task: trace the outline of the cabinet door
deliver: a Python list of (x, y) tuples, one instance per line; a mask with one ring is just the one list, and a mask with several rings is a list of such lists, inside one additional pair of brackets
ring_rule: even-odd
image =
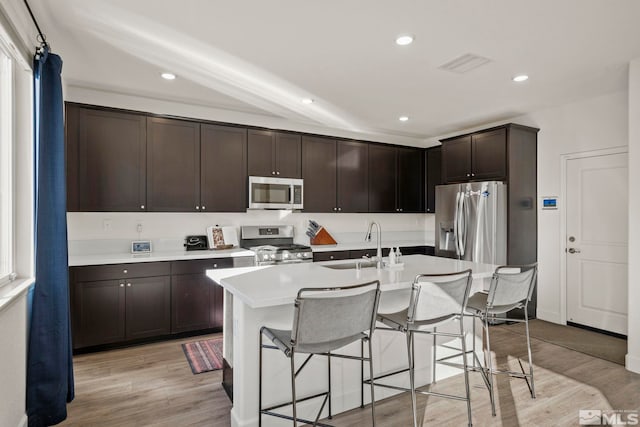
[(170, 297), (171, 293), (170, 282), (170, 276), (160, 276), (156, 277), (139, 278), (127, 280), (126, 285), (126, 339), (135, 339), (169, 334), (171, 325), (170, 306)]
[(352, 141), (337, 141), (337, 207), (339, 212), (368, 212), (368, 185), (369, 181), (368, 166), (368, 153), (369, 144), (364, 142)]
[(171, 278), (171, 333), (199, 330), (209, 328), (211, 314), (210, 293), (212, 286), (212, 281), (204, 274), (200, 273), (196, 274), (174, 275)]
[[(145, 175), (146, 165), (146, 118), (140, 115), (82, 108), (77, 109), (77, 121), (74, 127), (71, 113), (67, 123), (67, 148), (72, 151), (77, 140), (77, 152), (68, 154), (68, 168), (77, 169), (77, 181), (69, 183), (70, 194), (77, 194), (77, 211), (139, 211), (145, 209), (146, 199)], [(71, 200), (70, 210), (76, 208)]]
[(214, 282), (208, 279), (210, 288), (211, 288), (210, 299), (211, 310), (210, 311), (210, 322), (209, 327), (212, 328), (220, 329), (223, 327), (224, 315), (224, 290), (221, 286)]
[(72, 299), (71, 314), (73, 334), (73, 348), (79, 348), (125, 341), (125, 285), (123, 281), (115, 280), (104, 280), (106, 281), (79, 282), (72, 284)]
[(281, 133), (277, 133), (275, 139), (275, 168), (277, 177), (292, 178), (301, 178), (301, 136), (297, 134)]
[(316, 262), (325, 261), (350, 259), (350, 251), (346, 250), (341, 251), (315, 252), (313, 254), (313, 261)]
[(398, 157), (398, 205), (397, 207), (399, 212), (423, 212), (423, 183), (424, 179), (423, 172), (423, 161), (422, 150), (410, 148), (397, 147)]
[(468, 181), (471, 176), (471, 136), (468, 135), (442, 142), (442, 160), (443, 176), (446, 183), (461, 182)]
[(493, 179), (505, 179), (507, 170), (506, 167), (506, 129), (502, 128), (496, 130), (479, 133), (472, 136), (472, 179), (476, 180)]
[(182, 212), (199, 211), (200, 205), (200, 127), (198, 123), (180, 120), (159, 118), (147, 118), (148, 145), (147, 150), (147, 199), (149, 211)]
[(373, 144), (369, 144), (369, 212), (396, 212), (396, 195), (397, 183), (396, 176), (397, 172), (396, 147)]
[(201, 186), (201, 211), (230, 212), (246, 212), (247, 204), (247, 129), (224, 126), (201, 125), (201, 168), (200, 172)]
[(302, 171), (304, 182), (304, 212), (333, 212), (337, 210), (336, 199), (336, 141), (332, 139), (317, 137), (302, 137)]
[(426, 167), (425, 174), (425, 211), (428, 213), (436, 213), (435, 196), (435, 186), (443, 183), (442, 178), (442, 171), (441, 164), (442, 162), (441, 147), (436, 147), (425, 150), (425, 163)]
[(248, 175), (253, 176), (276, 176), (276, 171), (274, 163), (274, 141), (275, 137), (274, 132), (263, 130), (248, 130), (248, 156), (247, 160), (248, 168)]

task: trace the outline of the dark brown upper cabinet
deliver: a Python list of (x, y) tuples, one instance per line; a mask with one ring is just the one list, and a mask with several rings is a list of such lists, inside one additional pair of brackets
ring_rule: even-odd
[(147, 157), (147, 197), (148, 211), (175, 212), (181, 212), (200, 211), (200, 124), (195, 122), (173, 119), (149, 117), (147, 121), (147, 134), (148, 138)]
[(399, 147), (397, 148), (398, 160), (398, 173), (397, 208), (398, 212), (410, 213), (423, 212), (423, 160), (422, 149)]
[(441, 147), (436, 147), (425, 150), (425, 212), (430, 213), (436, 213), (435, 198), (435, 187), (438, 185), (443, 184), (441, 163), (442, 161), (442, 151)]
[(353, 141), (339, 141), (328, 138), (304, 136), (302, 142), (302, 164), (304, 183), (304, 211), (309, 212), (368, 212), (368, 143)]
[(369, 151), (369, 212), (423, 212), (423, 157), (421, 149), (370, 144)]
[(396, 212), (397, 170), (397, 154), (396, 147), (376, 144), (370, 144), (369, 149), (369, 212)]
[(243, 128), (226, 126), (220, 126), (201, 124), (200, 155), (200, 211), (230, 212), (246, 212), (247, 204), (247, 130)]
[(76, 105), (67, 105), (66, 118), (68, 211), (144, 211), (146, 202), (146, 119), (144, 115), (83, 108)]
[(337, 186), (336, 211), (353, 213), (362, 212), (368, 212), (368, 186), (369, 172), (368, 164), (369, 144), (364, 142), (352, 141), (337, 141)]
[(304, 181), (304, 210), (307, 212), (333, 212), (337, 210), (336, 202), (337, 186), (337, 177), (336, 140), (328, 138), (320, 137), (303, 136), (302, 141), (302, 174)]
[(490, 179), (501, 180), (507, 179), (507, 137), (505, 128), (498, 128), (467, 135), (442, 140), (442, 164), (444, 180), (448, 183)]
[(286, 178), (299, 178), (302, 176), (301, 169), (301, 135), (292, 133), (278, 132), (266, 130), (252, 130), (248, 130), (248, 174), (252, 176), (272, 176)]

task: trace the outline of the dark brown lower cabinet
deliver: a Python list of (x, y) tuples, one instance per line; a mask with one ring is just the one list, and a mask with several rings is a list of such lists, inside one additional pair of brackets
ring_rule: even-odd
[(170, 332), (170, 297), (171, 293), (169, 276), (160, 276), (130, 279), (126, 284), (126, 315), (125, 319), (126, 338), (130, 340), (165, 335)]
[[(313, 262), (338, 260), (355, 259), (366, 257), (372, 257), (376, 256), (377, 249), (374, 248), (370, 249), (347, 250), (337, 251), (313, 252)], [(422, 255), (434, 255), (434, 246), (413, 246), (411, 247), (401, 247), (400, 250), (403, 255), (421, 254)], [(382, 247), (382, 255), (386, 257), (389, 253), (389, 248)]]
[(210, 269), (253, 266), (253, 257), (239, 257), (167, 262), (157, 262), (70, 267), (71, 317), (74, 350), (101, 346), (126, 344), (146, 339), (168, 337), (172, 334), (221, 329), (223, 325), (223, 288), (206, 276), (206, 271)]
[(98, 281), (73, 283), (71, 288), (72, 302), (73, 348), (78, 348), (124, 341), (126, 337), (125, 332), (125, 283), (121, 280), (102, 280)]

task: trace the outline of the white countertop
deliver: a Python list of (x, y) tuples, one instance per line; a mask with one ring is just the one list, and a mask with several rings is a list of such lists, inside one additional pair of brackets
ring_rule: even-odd
[[(337, 251), (346, 250), (373, 249), (377, 248), (377, 243), (374, 238), (371, 242), (363, 240), (359, 242), (354, 242), (338, 243), (334, 245), (311, 245), (312, 251), (317, 252)], [(381, 243), (381, 248), (398, 247), (431, 246), (435, 245), (434, 241), (430, 240), (391, 240), (385, 241), (384, 239)]]
[(99, 253), (82, 255), (69, 255), (69, 266), (103, 265), (110, 264), (167, 261), (220, 258), (235, 257), (253, 257), (255, 252), (240, 248), (220, 250), (206, 250), (188, 251), (184, 250), (151, 252), (151, 254), (112, 253)]
[(445, 258), (422, 255), (405, 255), (402, 259), (405, 266), (401, 269), (385, 269), (378, 271), (375, 267), (371, 268), (338, 270), (324, 267), (324, 265), (350, 263), (356, 260), (346, 260), (317, 263), (306, 263), (261, 267), (248, 267), (240, 269), (208, 270), (207, 275), (251, 308), (269, 307), (293, 303), (299, 289), (305, 287), (316, 287), (339, 286), (380, 280), (382, 291), (388, 291), (408, 288), (418, 274), (454, 272), (472, 268), (474, 280), (491, 277), (497, 265), (482, 264)]

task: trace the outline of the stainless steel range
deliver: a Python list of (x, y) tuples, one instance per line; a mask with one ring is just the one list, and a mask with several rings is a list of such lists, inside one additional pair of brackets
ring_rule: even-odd
[(293, 243), (294, 234), (294, 230), (293, 226), (287, 225), (281, 226), (241, 226), (241, 234), (240, 247), (254, 251), (256, 255), (255, 264), (259, 266), (292, 263), (311, 262), (313, 258), (311, 247)]

